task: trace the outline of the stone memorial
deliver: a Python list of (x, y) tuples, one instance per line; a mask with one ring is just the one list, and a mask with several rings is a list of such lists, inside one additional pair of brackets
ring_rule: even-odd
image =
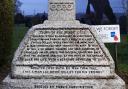
[(48, 5), (49, 9), (48, 10), (48, 20), (41, 24), (32, 27), (28, 32), (22, 41), (17, 50), (15, 53), (13, 61), (12, 60), (11, 72), (3, 81), (3, 89), (125, 89), (125, 83), (115, 72), (115, 65), (113, 60), (109, 52), (101, 40), (97, 37), (97, 33), (88, 25), (78, 23), (80, 22), (76, 20), (75, 19), (75, 0), (49, 0)]

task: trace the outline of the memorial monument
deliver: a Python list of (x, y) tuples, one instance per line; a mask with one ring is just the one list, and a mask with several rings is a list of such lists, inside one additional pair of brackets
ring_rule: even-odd
[(97, 36), (95, 30), (91, 29), (90, 25), (80, 24), (79, 21), (75, 20), (75, 0), (49, 0), (48, 5), (49, 9), (48, 10), (48, 20), (43, 23), (45, 24), (40, 24), (32, 27), (28, 32), (22, 41), (17, 50), (15, 53), (12, 63), (11, 73), (3, 81), (3, 89), (125, 89), (125, 83), (115, 72), (115, 65), (113, 60), (109, 52), (105, 46)]

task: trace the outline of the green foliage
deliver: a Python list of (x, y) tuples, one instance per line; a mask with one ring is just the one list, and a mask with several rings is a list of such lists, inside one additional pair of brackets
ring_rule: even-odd
[[(119, 43), (117, 44), (118, 56), (117, 64), (118, 68), (119, 71), (124, 72), (128, 74), (128, 35), (121, 35), (121, 43)], [(110, 53), (115, 60), (115, 53), (114, 44), (106, 44), (107, 48), (109, 49)]]
[[(122, 35), (121, 43), (119, 44), (118, 45), (118, 56), (119, 60), (118, 63), (121, 64), (127, 64), (128, 66), (128, 35)], [(127, 66), (127, 68), (128, 68), (128, 67)]]
[(13, 27), (13, 5), (12, 0), (0, 0), (0, 65), (4, 64), (5, 63), (10, 59), (11, 55), (11, 42)]
[(15, 25), (13, 33), (12, 47), (12, 51), (14, 54), (14, 52), (17, 48), (24, 37), (24, 36), (26, 33), (28, 29), (27, 26), (26, 28), (24, 24), (18, 24), (20, 25)]
[(20, 24), (24, 23), (24, 15), (21, 13), (17, 13), (16, 15), (15, 13), (14, 20), (15, 24)]
[(128, 64), (120, 64), (119, 63), (118, 68), (120, 71), (121, 72), (128, 74)]

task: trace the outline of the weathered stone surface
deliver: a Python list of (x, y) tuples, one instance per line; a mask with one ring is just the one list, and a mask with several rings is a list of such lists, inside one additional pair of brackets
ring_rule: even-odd
[(12, 76), (14, 77), (21, 78), (45, 78), (43, 77), (48, 78), (109, 78), (107, 77), (112, 78), (115, 76), (113, 75), (112, 74), (114, 73), (111, 73), (110, 68), (110, 67), (94, 66), (63, 66), (59, 65), (61, 66), (31, 66), (33, 67), (27, 66), (15, 66), (15, 68), (16, 68), (14, 72), (12, 72)]
[(92, 29), (91, 28), (90, 26), (81, 24), (77, 21), (75, 19), (75, 0), (49, 0), (49, 8), (48, 21), (45, 21), (44, 24), (40, 24), (32, 27), (28, 32), (22, 41), (17, 50), (14, 56), (14, 58), (12, 64), (12, 69), (11, 75), (6, 78), (3, 82), (3, 89), (125, 89), (125, 85), (124, 81), (119, 78), (115, 73), (115, 65), (113, 60), (108, 50), (98, 37), (96, 31)]
[(117, 76), (113, 79), (12, 79), (8, 76), (5, 80), (4, 79), (3, 86), (4, 84), (3, 89), (125, 89), (125, 84), (123, 80), (121, 79), (116, 75), (114, 76)]
[(19, 55), (16, 54), (17, 58), (15, 59), (14, 59), (13, 63), (16, 63), (16, 65), (110, 65), (110, 58), (107, 58), (107, 56), (102, 49), (96, 39), (90, 31), (89, 29), (83, 29), (79, 28), (79, 29), (72, 28), (68, 29), (64, 28), (63, 29), (57, 28), (59, 29), (50, 28), (46, 28), (48, 29), (35, 29), (30, 32), (28, 37), (25, 38), (25, 40), (19, 50)]
[[(114, 63), (108, 51), (105, 47), (103, 43), (96, 39), (96, 35), (94, 35), (95, 32), (88, 28), (86, 28), (86, 25), (74, 24), (75, 25), (66, 26), (66, 28), (63, 27), (63, 24), (59, 25), (57, 26), (59, 27), (53, 28), (56, 27), (52, 24), (48, 24), (46, 28), (45, 25), (38, 25), (34, 27), (29, 31), (24, 39), (16, 52), (15, 56), (13, 60), (12, 69), (12, 75), (13, 77), (24, 78), (33, 78), (54, 77), (72, 77), (76, 78), (80, 77), (85, 78), (102, 78), (113, 77), (114, 73)], [(66, 25), (65, 23), (64, 26)]]
[(48, 15), (48, 19), (51, 21), (74, 21), (75, 19), (75, 0), (49, 0), (49, 6)]

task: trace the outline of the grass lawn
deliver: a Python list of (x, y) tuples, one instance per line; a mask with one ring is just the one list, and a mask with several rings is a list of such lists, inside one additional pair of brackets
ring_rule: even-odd
[[(118, 48), (118, 67), (119, 71), (124, 72), (128, 74), (128, 35), (121, 35), (121, 43), (119, 43), (117, 44)], [(13, 35), (13, 47), (12, 48), (14, 54), (14, 52), (17, 48), (19, 44), (23, 38), (25, 34), (28, 30), (27, 26), (26, 28), (23, 24), (19, 25), (15, 25), (15, 27)], [(106, 44), (106, 45), (110, 52), (113, 58), (116, 58), (114, 57), (115, 53), (114, 44)]]
[(12, 49), (13, 53), (17, 48), (24, 37), (26, 33), (28, 30), (27, 26), (26, 28), (24, 24), (19, 24), (21, 25), (15, 25), (13, 32), (13, 37), (12, 44), (13, 42)]
[[(118, 43), (117, 46), (118, 53), (118, 57), (117, 64), (119, 65), (117, 65), (120, 72), (123, 72), (128, 73), (128, 35), (121, 35), (121, 43)], [(106, 44), (106, 46), (109, 50), (113, 58), (116, 58), (114, 57), (115, 53), (114, 44)]]

